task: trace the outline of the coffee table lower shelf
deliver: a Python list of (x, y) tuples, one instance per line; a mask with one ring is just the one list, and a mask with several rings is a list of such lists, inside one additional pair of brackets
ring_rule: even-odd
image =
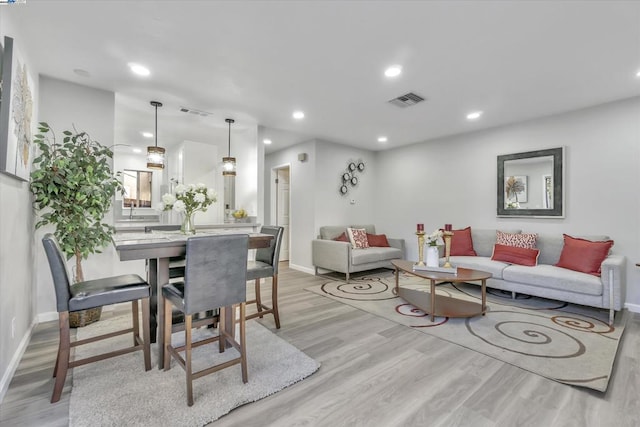
[[(433, 315), (439, 317), (462, 318), (472, 317), (484, 314), (484, 312), (481, 304), (470, 301), (461, 300), (443, 295), (435, 294), (435, 307)], [(420, 309), (426, 313), (431, 315), (431, 294), (428, 292), (400, 287), (397, 295), (407, 302)]]

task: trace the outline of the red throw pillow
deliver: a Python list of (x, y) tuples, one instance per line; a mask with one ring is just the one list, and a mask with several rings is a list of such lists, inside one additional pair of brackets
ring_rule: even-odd
[(346, 232), (343, 232), (342, 234), (332, 240), (335, 240), (333, 241), (350, 242), (348, 236), (347, 238)]
[(512, 246), (522, 248), (535, 249), (537, 242), (537, 234), (517, 233), (505, 233), (498, 230), (497, 229), (496, 234), (497, 239), (496, 243), (501, 245)]
[(601, 276), (601, 264), (607, 256), (614, 243), (614, 240), (600, 241), (591, 241), (563, 234), (564, 240), (564, 244), (559, 261), (556, 266), (590, 274), (597, 276)]
[(471, 234), (471, 227), (467, 227), (467, 228), (459, 230), (452, 230), (454, 234), (452, 235), (451, 243), (450, 256), (478, 256), (474, 249)]
[(512, 264), (516, 264), (526, 266), (536, 266), (539, 253), (539, 249), (524, 248), (498, 244), (495, 243), (491, 260), (500, 261)]
[(388, 242), (387, 238), (385, 234), (377, 235), (375, 235), (367, 233), (367, 239), (370, 247), (388, 247), (390, 246)]

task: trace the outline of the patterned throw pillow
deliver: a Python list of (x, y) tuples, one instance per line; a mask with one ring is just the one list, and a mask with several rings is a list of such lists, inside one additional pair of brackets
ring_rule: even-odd
[(537, 234), (515, 233), (505, 233), (498, 230), (497, 229), (496, 234), (497, 237), (496, 244), (515, 247), (529, 249), (535, 249), (537, 242)]
[(347, 228), (347, 232), (353, 249), (360, 248), (369, 248), (369, 245), (367, 237), (366, 229), (359, 229)]

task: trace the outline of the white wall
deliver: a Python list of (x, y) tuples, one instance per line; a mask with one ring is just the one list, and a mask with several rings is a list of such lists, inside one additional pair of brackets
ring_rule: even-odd
[[(405, 238), (410, 258), (417, 258), (415, 223), (424, 223), (427, 232), (450, 222), (456, 227), (470, 226), (480, 228), (521, 228), (525, 231), (543, 233), (592, 234), (606, 234), (616, 241), (612, 251), (627, 256), (627, 303), (636, 305), (635, 309), (640, 310), (640, 270), (634, 264), (640, 261), (640, 199), (638, 195), (640, 180), (640, 97), (524, 123), (422, 143), (398, 149), (377, 153), (376, 186), (378, 196), (374, 222), (391, 235)], [(566, 202), (564, 219), (496, 218), (497, 155), (566, 146), (565, 182)]]
[[(376, 167), (374, 152), (318, 140), (313, 140), (267, 155), (265, 161), (265, 224), (276, 224), (271, 212), (273, 188), (273, 168), (290, 165), (290, 234), (291, 238), (290, 257), (290, 267), (313, 273), (311, 261), (311, 240), (318, 235), (319, 227), (325, 225), (374, 223), (375, 202), (377, 198), (374, 179)], [(365, 171), (358, 174), (359, 182), (356, 187), (350, 187), (347, 196), (341, 196), (338, 191), (342, 175), (350, 162), (362, 160), (365, 164)], [(301, 163), (297, 156), (302, 153), (307, 153), (307, 161)]]
[[(1, 401), (28, 341), (35, 316), (33, 255), (35, 242), (32, 238), (34, 225), (31, 206), (31, 194), (28, 188), (28, 183), (0, 174), (0, 250), (0, 401)], [(4, 35), (14, 38), (14, 43), (20, 50), (28, 70), (33, 78), (34, 86), (32, 90), (34, 104), (33, 129), (35, 133), (38, 119), (38, 70), (32, 66), (33, 62), (28, 52), (20, 44), (21, 38), (19, 28), (14, 28), (0, 7), (0, 43), (4, 44)], [(15, 318), (15, 333), (13, 337), (11, 331), (13, 318)]]
[[(41, 76), (40, 81), (40, 104), (39, 117), (50, 124), (59, 138), (63, 131), (74, 127), (79, 131), (86, 131), (94, 139), (106, 146), (111, 146), (114, 142), (114, 112), (115, 100), (114, 93), (75, 84), (52, 78)], [(48, 264), (40, 241), (44, 233), (54, 228), (39, 229), (35, 234), (36, 248), (36, 277), (37, 313), (44, 319), (50, 319), (52, 314), (56, 311), (54, 290)], [(101, 254), (92, 254), (88, 259), (83, 261), (83, 269), (86, 280), (116, 274), (123, 265), (116, 263), (117, 257), (113, 248), (110, 244)], [(111, 221), (112, 217), (107, 215), (106, 221)], [(73, 266), (73, 258), (68, 265)]]

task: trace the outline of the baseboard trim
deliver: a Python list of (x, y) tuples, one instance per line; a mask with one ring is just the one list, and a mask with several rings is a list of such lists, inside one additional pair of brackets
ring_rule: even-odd
[(23, 337), (0, 381), (0, 402), (1, 404), (8, 389), (12, 379), (26, 350), (31, 338), (34, 329), (37, 324), (37, 321), (33, 321), (26, 333)]
[(630, 312), (639, 313), (640, 313), (640, 305), (637, 304), (625, 303), (625, 308), (627, 308)]
[(289, 263), (289, 268), (306, 273), (313, 275), (315, 274), (315, 269)]
[(58, 320), (59, 317), (58, 312), (44, 312), (46, 313), (41, 313), (37, 315), (37, 320), (36, 318), (37, 323), (41, 323)]

